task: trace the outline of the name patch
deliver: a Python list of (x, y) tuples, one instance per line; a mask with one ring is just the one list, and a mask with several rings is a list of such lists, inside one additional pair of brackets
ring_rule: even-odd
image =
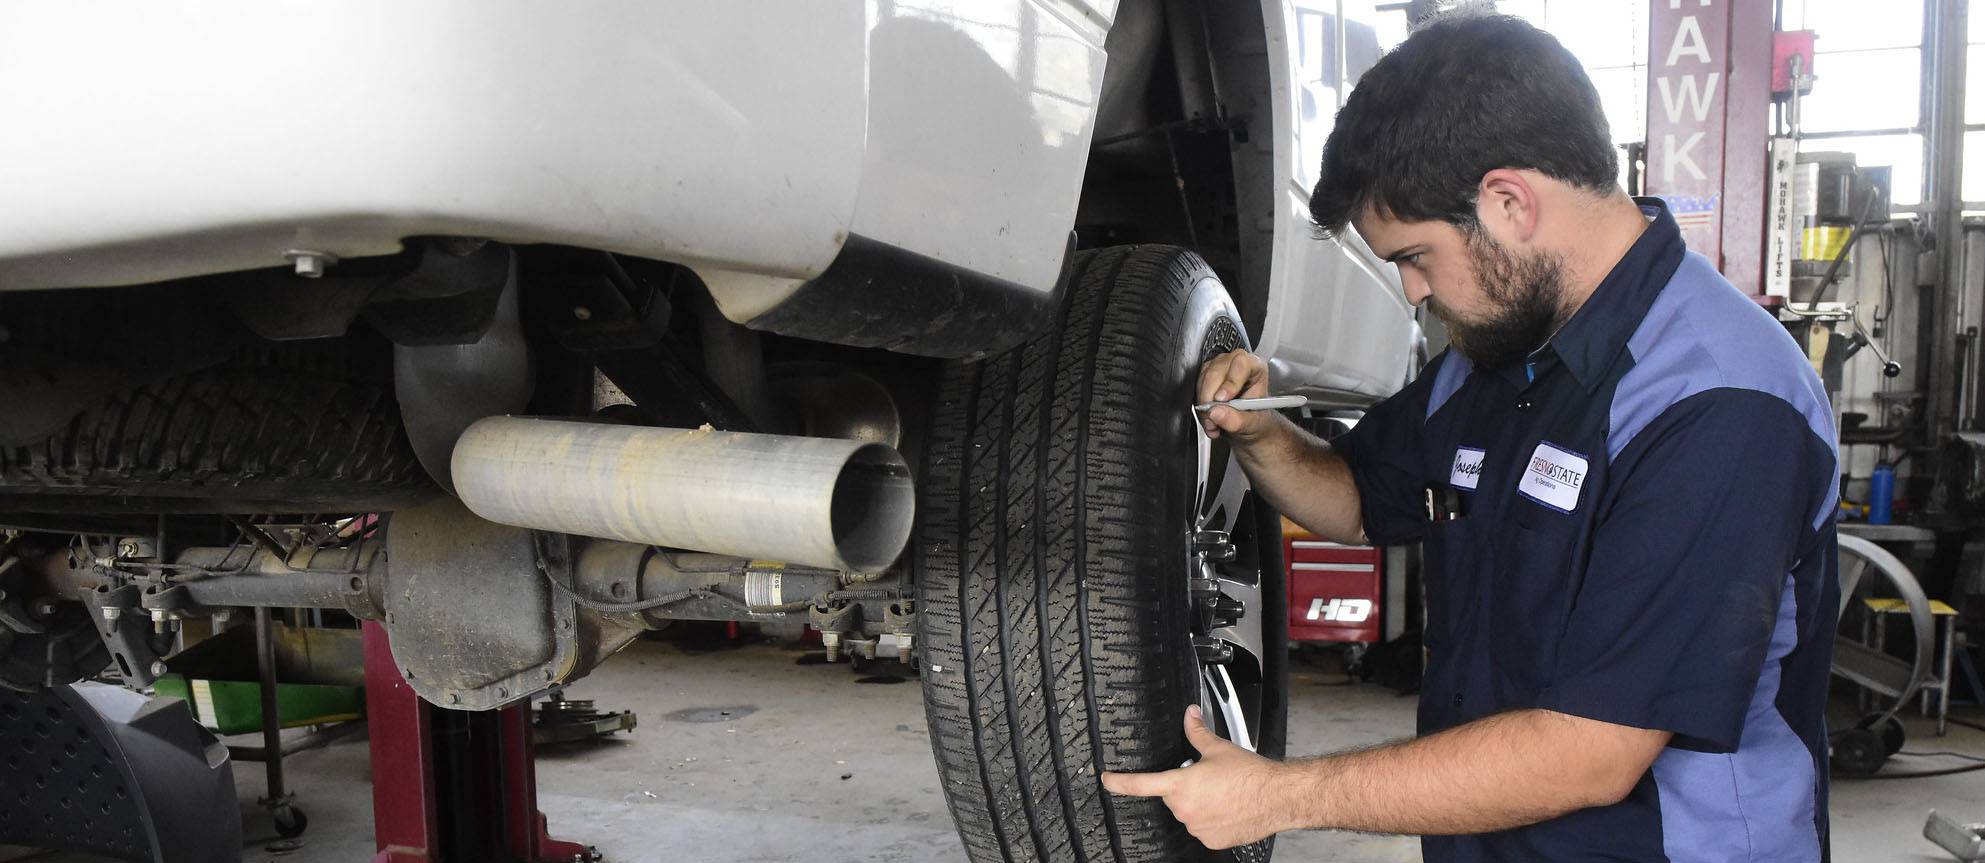
[(1451, 472), (1450, 486), (1457, 489), (1475, 490), (1478, 486), (1485, 457), (1485, 450), (1469, 447), (1461, 447), (1457, 449)]
[(1587, 475), (1589, 463), (1585, 457), (1546, 443), (1539, 443), (1528, 463), (1518, 488), (1519, 493), (1537, 502), (1568, 514), (1576, 508)]

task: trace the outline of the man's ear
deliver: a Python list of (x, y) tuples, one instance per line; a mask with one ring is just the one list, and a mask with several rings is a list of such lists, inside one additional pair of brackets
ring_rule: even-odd
[(1504, 168), (1490, 171), (1483, 176), (1478, 187), (1477, 206), (1479, 220), (1489, 234), (1505, 244), (1527, 245), (1538, 231), (1538, 191), (1523, 173), (1513, 169)]

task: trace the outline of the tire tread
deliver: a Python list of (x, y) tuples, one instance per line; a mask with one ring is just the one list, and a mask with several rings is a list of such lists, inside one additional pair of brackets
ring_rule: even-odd
[(1154, 427), (1151, 406), (1176, 400), (1176, 368), (1185, 299), (1208, 272), (1195, 256), (1168, 247), (1140, 246), (1080, 252), (1058, 324), (1017, 350), (988, 360), (947, 366), (926, 449), (924, 476), (958, 479), (927, 483), (914, 559), (919, 584), (926, 704), (936, 758), (968, 855), (975, 861), (1079, 863), (1200, 859), (1208, 855), (1157, 800), (1111, 797), (1100, 788), (1100, 770), (1142, 771), (1176, 766), (1185, 750), (1177, 712), (1194, 697), (1172, 651), (1186, 624), (1182, 605), (1164, 601), (1169, 585), (1146, 576), (1183, 541), (1155, 519), (1135, 517), (1165, 499), (1167, 429)]
[(209, 500), (223, 509), (230, 499), (293, 500), (312, 506), (384, 496), (398, 500), (431, 487), (406, 439), (390, 387), (371, 382), (339, 380), (303, 371), (239, 365), (219, 367), (167, 378), (110, 395), (79, 413), (44, 439), (0, 449), (0, 497), (159, 499), (187, 501)]

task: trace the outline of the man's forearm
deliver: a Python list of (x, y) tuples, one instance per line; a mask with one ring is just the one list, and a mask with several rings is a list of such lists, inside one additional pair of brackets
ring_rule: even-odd
[(1305, 528), (1329, 540), (1351, 544), (1365, 543), (1359, 494), (1347, 464), (1329, 445), (1280, 416), (1274, 430), (1244, 444), (1237, 442), (1234, 449), (1254, 489), (1279, 512)]
[(1541, 710), (1527, 710), (1493, 716), (1423, 738), (1364, 751), (1279, 765), (1289, 793), (1268, 795), (1289, 806), (1287, 828), (1332, 828), (1367, 832), (1436, 835), (1484, 833), (1535, 823), (1583, 808), (1610, 804), (1624, 798), (1668, 740), (1667, 733), (1626, 728)]

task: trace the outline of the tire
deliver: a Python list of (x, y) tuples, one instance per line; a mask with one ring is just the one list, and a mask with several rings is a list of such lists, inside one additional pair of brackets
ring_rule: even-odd
[(390, 382), (328, 376), (318, 371), (236, 363), (173, 376), (103, 398), (40, 441), (0, 449), (0, 508), (40, 512), (139, 511), (197, 513), (311, 513), (389, 509), (421, 499), (433, 489), (406, 439)]
[(1879, 713), (1871, 713), (1864, 716), (1855, 727), (1872, 731), (1880, 738), (1885, 756), (1892, 756), (1898, 753), (1906, 743), (1906, 730), (1901, 721), (1893, 715), (1884, 716)]
[(1873, 730), (1865, 728), (1851, 728), (1837, 734), (1832, 741), (1831, 764), (1833, 771), (1841, 775), (1856, 778), (1872, 777), (1887, 760), (1888, 754), (1880, 734)]
[[(1221, 442), (1208, 442), (1190, 415), (1191, 385), (1203, 360), (1247, 342), (1227, 292), (1197, 255), (1167, 246), (1138, 246), (1083, 252), (1073, 262), (1070, 288), (1052, 329), (1004, 356), (947, 366), (925, 451), (919, 535), (914, 547), (924, 694), (939, 773), (964, 844), (973, 861), (1083, 861), (1267, 860), (1268, 842), (1214, 854), (1186, 833), (1160, 801), (1110, 795), (1100, 787), (1099, 770), (1143, 772), (1174, 767), (1193, 755), (1183, 736), (1184, 706), (1200, 702), (1215, 730), (1233, 739), (1239, 729), (1259, 753), (1280, 757), (1286, 732), (1286, 620), (1277, 517), (1249, 499), (1241, 473)], [(1246, 609), (1230, 626), (1212, 618), (1214, 584)], [(1228, 665), (1202, 665), (1195, 635), (1233, 650)], [(1198, 522), (1228, 537), (1197, 534)], [(1219, 577), (1195, 585), (1192, 573)], [(1232, 562), (1212, 563), (1231, 548)]]

